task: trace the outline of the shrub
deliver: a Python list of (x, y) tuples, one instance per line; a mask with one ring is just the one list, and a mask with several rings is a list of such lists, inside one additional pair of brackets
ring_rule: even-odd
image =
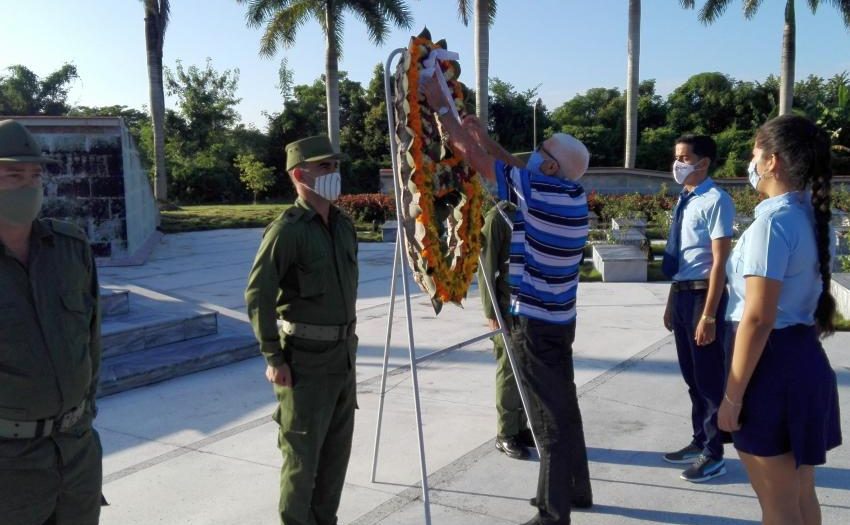
[(342, 195), (339, 199), (336, 204), (357, 222), (382, 223), (393, 218), (396, 213), (394, 198), (392, 196), (378, 193), (372, 193), (368, 194)]
[(657, 215), (671, 209), (675, 204), (677, 197), (668, 196), (660, 193), (652, 195), (643, 195), (636, 193), (620, 195), (604, 195), (592, 193), (588, 196), (588, 207), (597, 214), (601, 221), (607, 222), (615, 218), (637, 218), (651, 220)]
[(736, 215), (741, 215), (753, 217), (754, 209), (763, 198), (760, 194), (748, 186), (743, 188), (736, 188), (727, 190), (731, 196), (735, 205)]

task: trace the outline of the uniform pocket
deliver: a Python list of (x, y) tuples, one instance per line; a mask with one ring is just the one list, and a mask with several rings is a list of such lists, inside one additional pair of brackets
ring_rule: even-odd
[(81, 289), (73, 289), (63, 292), (60, 297), (63, 306), (62, 315), (62, 323), (64, 330), (64, 336), (77, 363), (89, 358), (88, 346), (90, 342), (90, 326), (94, 304), (87, 292)]
[(323, 260), (317, 260), (309, 264), (298, 268), (297, 272), (299, 288), (299, 297), (306, 298), (316, 297), (324, 294), (326, 290), (326, 280), (328, 277), (327, 267), (327, 262)]

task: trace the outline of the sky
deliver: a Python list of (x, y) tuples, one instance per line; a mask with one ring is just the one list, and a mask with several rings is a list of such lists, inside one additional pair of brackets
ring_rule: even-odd
[[(138, 0), (0, 0), (0, 76), (9, 65), (22, 64), (44, 77), (68, 62), (76, 64), (80, 78), (74, 82), (69, 98), (72, 105), (100, 106), (118, 104), (141, 109), (149, 101), (142, 1)], [(539, 94), (549, 111), (592, 87), (623, 87), (626, 83), (628, 0), (499, 0), (496, 20), (490, 31), (490, 75), (513, 85), (520, 91), (539, 86)], [(748, 21), (743, 17), (742, 1), (733, 1), (723, 17), (707, 28), (697, 21), (697, 11), (681, 9), (679, 0), (644, 0), (642, 9), (640, 79), (656, 79), (658, 93), (666, 95), (697, 72), (720, 71), (738, 80), (763, 81), (769, 74), (779, 75), (784, 0), (765, 1), (755, 17)], [(300, 27), (296, 45), (269, 59), (258, 56), (261, 30), (246, 27), (245, 8), (234, 0), (171, 0), (171, 20), (165, 37), (164, 64), (173, 68), (178, 59), (185, 65), (203, 66), (208, 56), (217, 70), (239, 69), (238, 110), (244, 123), (266, 129), (265, 112), (280, 112), (283, 102), (277, 86), (279, 62), (285, 55), (296, 84), (310, 84), (324, 72), (324, 40), (318, 23), (313, 20)], [(463, 27), (457, 16), (457, 0), (408, 0), (415, 20), (412, 30), (393, 30), (382, 47), (371, 44), (364, 25), (351, 14), (346, 15), (341, 68), (351, 79), (367, 85), (377, 64), (385, 62), (391, 50), (405, 46), (411, 36), (427, 25), (435, 39), (446, 38), (450, 49), (458, 52), (463, 69), (460, 80), (474, 88), (473, 27)], [(850, 70), (850, 36), (835, 8), (825, 1), (814, 16), (804, 1), (797, 0), (797, 80), (812, 74), (827, 77)], [(167, 106), (175, 107), (174, 97), (167, 97)]]

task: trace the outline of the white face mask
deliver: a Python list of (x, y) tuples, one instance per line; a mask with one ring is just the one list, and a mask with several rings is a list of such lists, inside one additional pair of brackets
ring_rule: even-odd
[(329, 201), (334, 201), (338, 199), (341, 193), (341, 176), (339, 172), (333, 172), (316, 178), (312, 189), (302, 183), (302, 186), (323, 198)]
[(676, 160), (673, 164), (672, 169), (672, 174), (675, 181), (678, 185), (683, 185), (685, 181), (696, 169), (695, 165), (690, 164)]
[(748, 168), (748, 178), (751, 185), (758, 192), (758, 185), (761, 180), (762, 176), (758, 173), (757, 168), (757, 160), (752, 160)]

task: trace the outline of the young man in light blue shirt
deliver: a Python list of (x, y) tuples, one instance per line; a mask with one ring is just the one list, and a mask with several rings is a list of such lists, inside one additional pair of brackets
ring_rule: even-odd
[(681, 478), (693, 482), (703, 482), (726, 473), (723, 457), (723, 444), (729, 438), (717, 428), (717, 412), (722, 399), (725, 379), (726, 345), (727, 328), (724, 316), (727, 301), (725, 265), (731, 249), (732, 228), (735, 211), (731, 197), (715, 185), (708, 172), (716, 156), (716, 144), (709, 136), (686, 135), (676, 140), (673, 178), (684, 187), (675, 208), (662, 267), (665, 274), (673, 280), (664, 317), (665, 328), (674, 332), (679, 364), (692, 402), (692, 440), (685, 448), (663, 455), (665, 462), (691, 465), (681, 473)]

